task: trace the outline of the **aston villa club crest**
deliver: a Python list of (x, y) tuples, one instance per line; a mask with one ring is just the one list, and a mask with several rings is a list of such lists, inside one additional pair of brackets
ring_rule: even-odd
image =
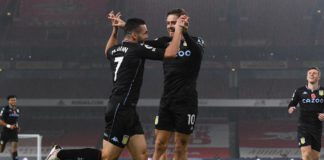
[(319, 90), (319, 94), (320, 96), (324, 96), (324, 90)]
[(126, 145), (128, 143), (129, 137), (128, 135), (124, 135), (122, 140), (122, 144)]
[(300, 137), (300, 142), (302, 145), (306, 143), (306, 141), (304, 137), (302, 137), (301, 139)]

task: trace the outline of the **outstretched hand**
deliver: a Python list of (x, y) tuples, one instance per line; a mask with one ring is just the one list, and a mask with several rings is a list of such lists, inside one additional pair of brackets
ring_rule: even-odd
[(108, 19), (110, 20), (113, 27), (122, 28), (125, 26), (125, 22), (121, 19), (121, 13), (119, 12), (115, 14), (114, 11), (110, 11), (112, 12), (108, 13), (107, 18)]

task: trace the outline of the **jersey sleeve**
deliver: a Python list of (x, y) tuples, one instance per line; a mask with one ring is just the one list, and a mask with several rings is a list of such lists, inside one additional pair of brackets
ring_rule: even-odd
[(293, 94), (290, 102), (288, 106), (288, 108), (292, 107), (293, 106), (297, 106), (297, 104), (298, 104), (300, 100), (300, 96), (299, 91), (300, 90), (296, 89)]
[(156, 48), (151, 46), (147, 44), (141, 44), (140, 48), (138, 49), (140, 49), (137, 53), (139, 57), (147, 59), (156, 60), (163, 60), (164, 58), (164, 54), (165, 50), (163, 49)]
[(16, 124), (15, 122), (16, 127), (19, 127), (18, 121), (19, 123), (19, 117), (21, 117), (21, 110), (19, 109), (17, 109), (17, 114), (18, 112), (19, 116), (16, 120)]
[(6, 113), (5, 107), (3, 107), (0, 112), (0, 119), (4, 121), (5, 121), (7, 116)]
[(109, 61), (111, 59), (111, 55), (112, 47), (108, 49), (106, 53), (106, 57)]
[(203, 52), (204, 52), (204, 48), (205, 44), (203, 39), (199, 37), (195, 38), (191, 37), (187, 32), (183, 34), (185, 40), (188, 45), (188, 48), (194, 53), (199, 54), (195, 56), (202, 56)]
[(146, 44), (156, 48), (160, 48), (164, 49), (167, 48), (168, 44), (168, 43), (170, 39), (169, 37), (159, 37), (161, 38), (157, 38), (153, 40), (149, 40), (144, 42)]

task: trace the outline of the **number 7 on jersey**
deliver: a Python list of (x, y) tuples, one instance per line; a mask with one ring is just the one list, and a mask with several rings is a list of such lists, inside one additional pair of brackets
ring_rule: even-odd
[(122, 62), (124, 57), (116, 57), (114, 61), (115, 62), (117, 62), (117, 64), (114, 74), (114, 81), (118, 80), (117, 79), (117, 74)]

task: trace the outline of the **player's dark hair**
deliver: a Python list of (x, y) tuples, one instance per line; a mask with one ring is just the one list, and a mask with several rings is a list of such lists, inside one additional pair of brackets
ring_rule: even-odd
[(183, 15), (187, 15), (187, 13), (184, 9), (180, 8), (175, 8), (177, 9), (173, 9), (168, 12), (167, 11), (167, 16), (172, 15), (177, 15), (179, 17)]
[(12, 98), (17, 98), (16, 95), (8, 95), (7, 97), (7, 101), (8, 100)]
[(318, 74), (321, 75), (321, 72), (319, 68), (314, 66), (313, 67), (309, 67), (307, 70), (307, 72), (310, 70), (316, 70), (320, 73)]
[(144, 25), (146, 24), (144, 20), (137, 18), (131, 18), (127, 20), (125, 25), (124, 30), (125, 35), (130, 34), (133, 32), (137, 32), (140, 25)]

